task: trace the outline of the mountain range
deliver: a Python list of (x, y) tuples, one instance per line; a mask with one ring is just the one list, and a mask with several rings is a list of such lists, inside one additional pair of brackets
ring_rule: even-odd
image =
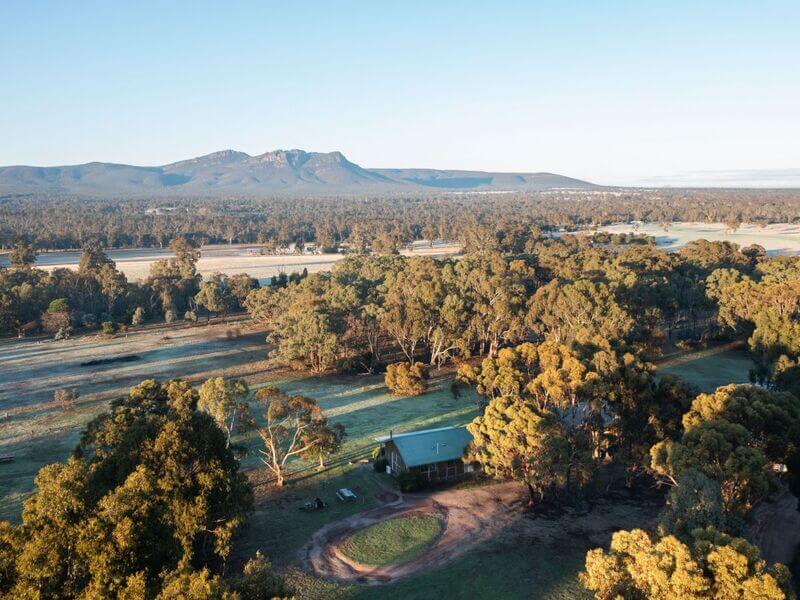
[(505, 173), (457, 170), (413, 169), (368, 169), (351, 162), (340, 152), (319, 153), (300, 150), (277, 150), (254, 156), (232, 150), (224, 150), (203, 156), (161, 166), (149, 167), (97, 162), (79, 165), (46, 167), (22, 166), (0, 167), (0, 194), (23, 194), (58, 193), (102, 197), (135, 197), (150, 196), (171, 197), (235, 195), (398, 193), (406, 192), (419, 193), (435, 191), (488, 192), (511, 191), (542, 191), (562, 188), (577, 189), (593, 189), (597, 187), (591, 183), (551, 173)]

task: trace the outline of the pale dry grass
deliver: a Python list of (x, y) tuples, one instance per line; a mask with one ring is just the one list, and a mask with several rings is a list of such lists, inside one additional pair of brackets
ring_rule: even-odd
[[(742, 247), (754, 244), (762, 245), (769, 254), (780, 254), (793, 255), (800, 254), (800, 225), (788, 224), (773, 224), (763, 227), (753, 224), (743, 224), (735, 231), (731, 231), (724, 223), (679, 222), (681, 223), (670, 223), (666, 231), (657, 223), (643, 223), (638, 226), (637, 233), (655, 237), (658, 246), (668, 251), (679, 250), (691, 241), (702, 239), (713, 241), (727, 241), (735, 243)], [(634, 227), (630, 224), (616, 224), (600, 228), (602, 231), (613, 233), (632, 233)]]
[[(255, 278), (262, 280), (285, 273), (301, 272), (304, 268), (311, 272), (327, 271), (337, 262), (347, 256), (342, 254), (294, 255), (262, 255), (221, 251), (217, 246), (207, 251), (203, 248), (197, 267), (199, 273), (205, 277), (214, 273), (223, 273), (229, 276), (240, 273), (246, 273)], [(140, 259), (134, 258), (116, 259), (117, 268), (131, 281), (145, 279), (148, 275), (152, 263), (169, 255), (151, 256)], [(425, 256), (444, 257), (458, 254), (460, 249), (458, 245), (450, 244), (438, 244), (432, 247), (417, 243), (412, 251), (404, 250), (400, 253), (406, 256)], [(67, 260), (51, 264), (42, 264), (41, 268), (51, 271), (57, 268), (77, 269), (77, 261), (72, 256)]]

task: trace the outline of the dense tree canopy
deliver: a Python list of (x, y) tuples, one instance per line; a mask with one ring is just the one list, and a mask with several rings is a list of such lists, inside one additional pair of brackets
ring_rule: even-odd
[(572, 485), (580, 486), (587, 482), (594, 467), (587, 438), (579, 432), (568, 433), (560, 420), (552, 413), (539, 411), (529, 403), (516, 396), (500, 396), (491, 401), (482, 414), (466, 427), (474, 437), (466, 455), (466, 460), (479, 462), (486, 471), (496, 477), (508, 477), (521, 480), (528, 486), (532, 502), (536, 496), (540, 497)]
[(655, 539), (642, 530), (620, 531), (614, 533), (609, 551), (598, 549), (589, 551), (586, 561), (586, 569), (581, 575), (581, 580), (595, 595), (598, 600), (613, 600), (617, 598), (661, 598), (665, 600), (704, 599), (725, 600), (758, 598), (766, 600), (781, 600), (794, 597), (788, 570), (781, 565), (770, 567), (759, 557), (758, 550), (741, 538), (735, 538), (710, 529), (697, 531), (691, 542), (687, 544), (670, 535)]
[(19, 242), (32, 243), (35, 247), (49, 250), (79, 248), (93, 238), (106, 247), (164, 247), (175, 234), (215, 243), (254, 243), (273, 245), (314, 242), (329, 250), (344, 241), (374, 244), (382, 252), (391, 252), (398, 244), (421, 238), (460, 240), (468, 249), (500, 249), (514, 253), (523, 252), (529, 233), (556, 228), (591, 227), (615, 222), (646, 221), (665, 224), (671, 221), (777, 223), (795, 222), (800, 199), (794, 190), (660, 190), (612, 191), (553, 190), (549, 192), (505, 194), (496, 196), (444, 193), (413, 197), (373, 197), (367, 203), (353, 197), (197, 198), (159, 200), (77, 198), (62, 196), (5, 196), (0, 207), (0, 248), (8, 248)]
[(198, 393), (183, 381), (160, 382), (149, 379), (132, 388), (128, 397), (114, 403), (111, 410), (89, 423), (73, 456), (65, 463), (45, 466), (36, 478), (36, 492), (25, 502), (21, 526), (0, 525), (0, 588), (15, 597), (73, 598), (78, 597), (114, 597), (153, 598), (161, 592), (169, 594), (176, 579), (206, 577), (202, 573), (219, 573), (231, 549), (232, 535), (243, 522), (252, 505), (251, 490), (227, 444), (225, 434), (208, 415), (196, 410)]

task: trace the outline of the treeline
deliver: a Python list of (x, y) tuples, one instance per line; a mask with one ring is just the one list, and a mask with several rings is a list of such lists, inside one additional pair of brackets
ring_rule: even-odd
[[(269, 324), (274, 358), (320, 373), (333, 368), (374, 370), (399, 359), (406, 367), (388, 365), (387, 383), (397, 389), (399, 379), (423, 382), (420, 360), (437, 366), (454, 361), (460, 383), (474, 386), (482, 399), (481, 413), (468, 427), (474, 438), (465, 458), (481, 464), (488, 475), (524, 481), (533, 503), (580, 501), (602, 464), (611, 461), (623, 467), (630, 486), (641, 477), (671, 487), (655, 536), (638, 530), (618, 533), (610, 551), (590, 551), (581, 581), (599, 597), (679, 597), (686, 584), (694, 590), (690, 597), (792, 597), (789, 573), (783, 565), (768, 566), (742, 537), (746, 512), (784, 484), (800, 490), (800, 402), (796, 385), (800, 355), (798, 257), (768, 257), (760, 246), (740, 248), (733, 243), (698, 241), (671, 255), (651, 245), (637, 243), (621, 248), (584, 237), (529, 239), (526, 253), (512, 255), (486, 251), (448, 260), (369, 255), (350, 257), (336, 264), (331, 273), (313, 274), (279, 289), (252, 290), (245, 303), (252, 316)], [(656, 377), (652, 358), (670, 337), (699, 344), (718, 337), (745, 338), (763, 366), (751, 374), (764, 385), (721, 386), (714, 394), (700, 394), (696, 388), (674, 377)], [(659, 580), (644, 578), (640, 570), (650, 563)], [(681, 565), (676, 569), (661, 564), (659, 556)]]
[(248, 293), (260, 284), (245, 274), (230, 276), (215, 274), (204, 280), (195, 270), (200, 255), (195, 244), (182, 237), (176, 237), (168, 244), (174, 255), (170, 258), (151, 263), (149, 276), (143, 281), (129, 282), (97, 242), (85, 245), (77, 270), (62, 268), (49, 272), (35, 268), (36, 250), (32, 245), (17, 245), (10, 254), (10, 266), (0, 269), (0, 335), (23, 334), (42, 330), (67, 338), (73, 329), (82, 328), (91, 329), (101, 324), (109, 333), (124, 325), (138, 325), (152, 318), (163, 319), (169, 323), (178, 319), (195, 320), (203, 315), (222, 314), (241, 309)]
[(163, 201), (120, 199), (104, 200), (82, 198), (7, 196), (0, 200), (0, 248), (10, 248), (22, 241), (43, 250), (82, 248), (92, 240), (107, 248), (130, 247), (165, 247), (173, 237), (183, 236), (201, 243), (248, 243), (282, 247), (292, 243), (313, 243), (329, 251), (344, 243), (357, 247), (374, 244), (403, 244), (420, 239), (456, 240), (469, 245), (482, 226), (488, 229), (481, 234), (506, 251), (519, 251), (519, 238), (536, 231), (634, 221), (663, 222), (681, 221), (724, 222), (734, 226), (745, 221), (756, 223), (795, 222), (800, 211), (800, 193), (789, 190), (653, 190), (597, 191), (560, 191), (492, 196), (463, 194), (419, 197), (220, 199), (189, 198)]
[(501, 347), (549, 337), (560, 343), (586, 343), (595, 340), (620, 340), (656, 353), (667, 338), (686, 338), (700, 342), (731, 333), (716, 324), (722, 274), (736, 272), (740, 277), (757, 278), (769, 269), (793, 268), (795, 260), (767, 258), (762, 247), (753, 246), (742, 249), (729, 243), (699, 241), (672, 255), (650, 245), (633, 244), (622, 249), (594, 243), (591, 239), (565, 236), (559, 238), (529, 237), (521, 254), (505, 254), (495, 251), (467, 254), (459, 259), (407, 258), (391, 255), (362, 255), (349, 257), (335, 264), (330, 273), (315, 273), (281, 288), (264, 288), (252, 291), (244, 303), (251, 315), (271, 328), (270, 340), (277, 344), (274, 357), (319, 372), (334, 368), (375, 370), (391, 356), (440, 366), (450, 360), (482, 355), (494, 356)]
[[(490, 352), (480, 363), (461, 362), (457, 379), (474, 387), (484, 400), (483, 410), (467, 427), (474, 438), (464, 459), (479, 463), (490, 476), (521, 481), (528, 487), (532, 505), (585, 501), (601, 465), (611, 462), (624, 467), (628, 486), (664, 484), (670, 488), (655, 531), (617, 531), (609, 549), (590, 550), (580, 581), (599, 598), (794, 598), (790, 574), (784, 565), (769, 565), (746, 539), (745, 517), (751, 508), (784, 486), (800, 493), (800, 401), (798, 393), (800, 258), (767, 258), (761, 248), (699, 241), (674, 256), (648, 246), (632, 246), (619, 253), (568, 239), (544, 242), (527, 262), (545, 281), (526, 302), (522, 319), (525, 341)], [(720, 335), (745, 336), (760, 365), (751, 375), (763, 385), (727, 385), (707, 395), (673, 376), (655, 377), (651, 342), (668, 324), (677, 309), (692, 324), (685, 332), (697, 338)]]

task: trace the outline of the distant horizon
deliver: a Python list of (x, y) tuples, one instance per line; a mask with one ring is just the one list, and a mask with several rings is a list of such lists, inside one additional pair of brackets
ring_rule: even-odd
[(485, 168), (470, 169), (457, 166), (406, 165), (400, 166), (373, 166), (352, 159), (347, 152), (340, 149), (322, 150), (296, 147), (277, 148), (260, 151), (246, 151), (235, 148), (225, 148), (190, 156), (185, 156), (163, 163), (148, 162), (128, 163), (102, 159), (83, 162), (72, 162), (61, 164), (1, 164), (0, 168), (11, 167), (55, 168), (83, 166), (89, 164), (101, 164), (155, 168), (226, 152), (240, 153), (255, 157), (270, 153), (298, 151), (323, 154), (340, 153), (349, 161), (366, 169), (391, 169), (461, 171), (473, 171), (491, 173), (523, 174), (540, 173), (552, 173), (607, 187), (645, 188), (654, 189), (686, 188), (707, 189), (800, 189), (800, 168), (728, 169), (683, 172), (670, 175), (660, 174), (632, 177), (622, 177), (613, 182), (608, 179), (601, 177), (599, 181), (576, 173), (564, 173), (535, 168), (520, 170), (493, 170)]
[(296, 147), (319, 151), (341, 150), (354, 163), (372, 168), (432, 168), (514, 173), (537, 171), (563, 174), (605, 185), (639, 185), (694, 172), (800, 169), (800, 121), (797, 117), (800, 78), (791, 77), (800, 48), (800, 2), (772, 0), (760, 4), (708, 2), (574, 4), (550, 1), (522, 4), (441, 1), (433, 4), (311, 1), (298, 5), (245, 1), (231, 5), (212, 1), (120, 4), (8, 1), (0, 4), (5, 35), (0, 40), (8, 92), (0, 97), (0, 165), (66, 165), (100, 161), (136, 165), (162, 165), (219, 148), (238, 147), (251, 154), (278, 147)]

